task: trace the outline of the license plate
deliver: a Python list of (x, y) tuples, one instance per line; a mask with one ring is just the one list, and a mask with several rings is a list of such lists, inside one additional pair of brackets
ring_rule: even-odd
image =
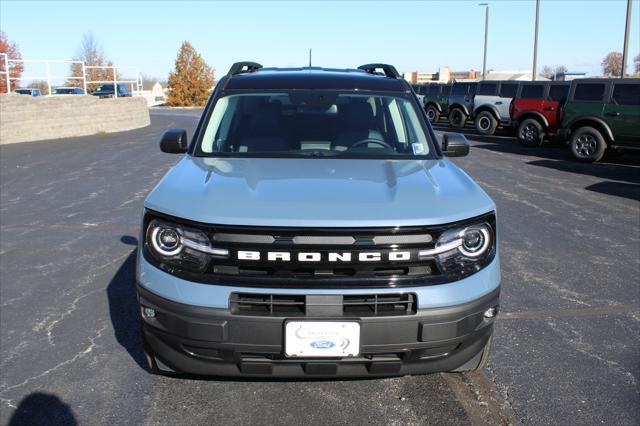
[(360, 324), (356, 322), (304, 321), (292, 321), (285, 324), (285, 354), (289, 357), (339, 357), (358, 356), (360, 347)]

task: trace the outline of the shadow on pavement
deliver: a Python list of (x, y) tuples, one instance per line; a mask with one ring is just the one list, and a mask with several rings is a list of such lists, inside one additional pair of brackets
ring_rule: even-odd
[(544, 167), (560, 171), (588, 175), (608, 180), (629, 182), (640, 186), (640, 168), (626, 165), (601, 163), (594, 164), (575, 162), (574, 161), (568, 162), (545, 160), (535, 160), (527, 163), (529, 165)]
[[(136, 250), (133, 250), (120, 267), (108, 285), (107, 292), (110, 316), (117, 342), (122, 345), (141, 368), (149, 370), (144, 355), (141, 333), (141, 325), (139, 316), (135, 285)], [(137, 241), (134, 237), (124, 236), (120, 240), (127, 245), (137, 245)]]
[(630, 199), (636, 201), (640, 201), (640, 185), (610, 181), (606, 181), (588, 186), (585, 189), (596, 192)]
[(16, 410), (9, 421), (8, 426), (19, 426), (28, 425), (32, 426), (59, 425), (77, 425), (78, 423), (73, 412), (69, 406), (63, 402), (55, 395), (41, 392), (35, 392), (26, 396), (19, 404)]

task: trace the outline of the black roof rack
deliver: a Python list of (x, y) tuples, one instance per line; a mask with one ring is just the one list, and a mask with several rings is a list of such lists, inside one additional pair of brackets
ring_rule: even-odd
[(373, 63), (359, 66), (358, 69), (363, 70), (368, 73), (373, 74), (380, 74), (375, 70), (382, 69), (385, 76), (390, 78), (399, 79), (401, 76), (393, 65), (377, 63)]
[(227, 74), (227, 76), (230, 76), (246, 72), (253, 72), (264, 67), (260, 64), (255, 62), (247, 61), (243, 61), (241, 62), (237, 62), (233, 64)]

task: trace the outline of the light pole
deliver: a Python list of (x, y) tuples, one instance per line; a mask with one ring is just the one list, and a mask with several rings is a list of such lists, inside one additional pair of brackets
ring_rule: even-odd
[(489, 4), (487, 3), (480, 3), (479, 6), (485, 6), (485, 27), (484, 44), (483, 67), (482, 75), (482, 79), (484, 80), (486, 76), (486, 68), (487, 50), (488, 32), (489, 10)]
[(537, 55), (538, 39), (539, 17), (539, 12), (540, 0), (536, 0), (536, 8), (535, 29), (534, 44), (533, 59), (532, 80), (535, 81), (536, 79)]
[(627, 4), (626, 23), (625, 29), (624, 44), (622, 60), (622, 65), (621, 78), (624, 78), (626, 67), (626, 62), (628, 50), (629, 38), (629, 34), (631, 19), (632, 4), (632, 0), (627, 0)]

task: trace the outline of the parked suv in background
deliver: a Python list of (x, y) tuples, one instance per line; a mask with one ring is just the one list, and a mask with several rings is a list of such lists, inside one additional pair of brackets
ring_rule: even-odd
[(448, 101), (449, 107), (448, 117), (451, 126), (457, 128), (463, 128), (465, 125), (467, 120), (471, 117), (473, 112), (474, 98), (478, 83), (474, 82), (457, 82), (453, 83)]
[(56, 95), (84, 95), (85, 93), (84, 89), (77, 87), (58, 87), (53, 90), (53, 94)]
[(624, 79), (587, 79), (573, 80), (563, 111), (564, 115), (562, 123), (561, 135), (569, 137), (569, 147), (574, 157), (580, 160), (590, 162), (599, 161), (608, 148), (619, 150), (640, 150), (640, 78), (626, 78)]
[[(102, 84), (96, 91), (92, 93), (93, 96), (97, 96), (100, 98), (110, 98), (115, 97), (114, 84), (112, 83), (108, 83), (106, 84)], [(116, 84), (117, 90), (117, 97), (132, 97), (131, 93), (126, 88), (125, 84), (119, 83)]]
[(567, 97), (571, 83), (562, 81), (557, 82), (541, 81), (542, 82), (522, 82), (514, 100), (511, 105), (511, 117), (517, 127), (517, 136), (521, 144), (525, 146), (538, 146), (542, 144), (546, 136), (553, 136), (557, 132), (561, 118), (562, 108)]
[(436, 121), (441, 117), (439, 116), (447, 115), (448, 111), (449, 96), (451, 89), (451, 84), (434, 84), (429, 86), (429, 89), (425, 96), (424, 104), (428, 119), (432, 122)]
[(411, 85), (421, 105), (424, 105), (425, 100), (425, 96), (428, 90), (428, 86), (423, 84), (417, 85), (419, 84), (413, 84), (415, 85)]
[(445, 133), (439, 142), (409, 84), (388, 64), (368, 64), (355, 69), (291, 68), (265, 68), (254, 62), (236, 63), (217, 84), (205, 108), (190, 145), (184, 129), (167, 129), (160, 142), (161, 151), (183, 155), (145, 200), (137, 261), (137, 291), (146, 359), (154, 372), (260, 377), (369, 377), (480, 369), (488, 359), (495, 316), (499, 305), (500, 279), (495, 204), (471, 178), (445, 157), (467, 155), (470, 146), (462, 134)]
[(512, 101), (516, 95), (520, 83), (511, 81), (496, 81), (486, 80), (479, 83), (474, 100), (473, 107), (474, 124), (477, 131), (483, 135), (493, 135), (499, 125), (510, 128), (511, 124), (510, 108)]
[(20, 89), (15, 89), (13, 93), (23, 95), (27, 95), (35, 97), (42, 96), (40, 89), (36, 88), (18, 88)]

